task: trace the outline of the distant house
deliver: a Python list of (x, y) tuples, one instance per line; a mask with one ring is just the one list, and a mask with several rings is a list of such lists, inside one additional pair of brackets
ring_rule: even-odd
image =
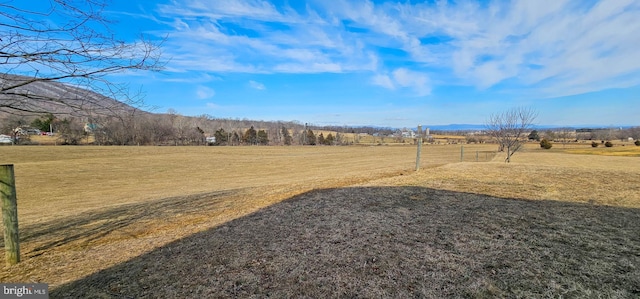
[(30, 127), (18, 127), (14, 129), (14, 133), (17, 135), (41, 135), (41, 131), (38, 129)]
[(416, 137), (416, 133), (414, 131), (410, 130), (403, 130), (401, 133), (402, 137), (407, 138), (414, 138)]
[(212, 137), (206, 137), (206, 142), (209, 143), (215, 143), (216, 141), (216, 137), (214, 136), (210, 136)]
[(11, 144), (13, 143), (13, 139), (12, 137), (8, 135), (0, 134), (0, 144)]
[(92, 133), (96, 131), (99, 127), (99, 125), (98, 124), (86, 123), (84, 126), (84, 131), (87, 133)]

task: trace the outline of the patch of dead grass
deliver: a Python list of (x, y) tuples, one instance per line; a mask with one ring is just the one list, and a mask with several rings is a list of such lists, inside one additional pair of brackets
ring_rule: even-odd
[(593, 297), (632, 298), (640, 295), (640, 238), (637, 232), (640, 227), (639, 209), (611, 207), (555, 201), (522, 201), (416, 187), (362, 187), (312, 191), (266, 208), (250, 215), (166, 245), (148, 253), (53, 290), (52, 297), (209, 298), (233, 297), (250, 298), (278, 297), (283, 298), (302, 297), (306, 298), (351, 297), (374, 298), (444, 298), (448, 297), (489, 298)]

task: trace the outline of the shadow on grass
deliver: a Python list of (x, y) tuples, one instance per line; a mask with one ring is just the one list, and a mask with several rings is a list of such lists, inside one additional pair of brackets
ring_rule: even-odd
[(488, 298), (500, 297), (637, 298), (640, 294), (640, 210), (550, 201), (524, 201), (414, 187), (363, 187), (319, 190), (306, 193), (218, 227), (174, 242), (149, 253), (55, 289), (51, 293), (51, 298), (96, 298), (111, 297), (126, 298), (309, 297), (361, 297), (430, 298), (453, 297)]
[(21, 242), (27, 242), (38, 243), (37, 247), (25, 254), (30, 257), (36, 256), (49, 249), (68, 244), (75, 241), (88, 243), (103, 237), (113, 232), (134, 224), (144, 223), (145, 220), (165, 219), (176, 215), (214, 209), (220, 199), (236, 193), (238, 189), (225, 191), (213, 192), (185, 196), (165, 198), (133, 204), (126, 204), (104, 210), (92, 211), (87, 212), (65, 218), (20, 228), (20, 234)]

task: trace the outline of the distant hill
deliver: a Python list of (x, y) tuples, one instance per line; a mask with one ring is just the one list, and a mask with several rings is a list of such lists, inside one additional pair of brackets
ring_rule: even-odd
[(481, 125), (473, 124), (450, 124), (446, 125), (423, 125), (423, 128), (428, 128), (433, 131), (476, 131), (483, 130), (485, 129), (485, 125), (479, 124)]
[[(135, 109), (129, 105), (92, 91), (82, 88), (54, 81), (33, 81), (31, 77), (5, 74), (0, 74), (0, 117), (7, 114), (30, 115), (41, 113), (48, 113), (79, 116), (104, 114), (114, 111), (120, 111), (124, 110)], [(15, 86), (19, 87), (11, 88)]]
[[(55, 81), (32, 81), (32, 77), (6, 74), (0, 74), (0, 118), (4, 118), (9, 115), (31, 116), (44, 113), (52, 113), (58, 115), (83, 116), (90, 116), (109, 115), (113, 112), (130, 111), (136, 110), (148, 115), (152, 113), (142, 111), (127, 104), (87, 89)], [(349, 133), (381, 133), (390, 134), (401, 128), (369, 126), (316, 126), (309, 124), (311, 129), (321, 129)], [(430, 125), (426, 124), (422, 128), (428, 128), (432, 131), (480, 131), (485, 129), (485, 124), (464, 124)], [(301, 123), (286, 121), (237, 120), (225, 119), (225, 123), (237, 123), (237, 126), (248, 126), (261, 123), (265, 126), (287, 123), (291, 126), (302, 126)], [(535, 125), (534, 128), (538, 130), (558, 128), (562, 126), (542, 125)], [(581, 126), (565, 126), (573, 128), (606, 128), (610, 126), (593, 125), (589, 126), (583, 125)], [(623, 126), (620, 128), (628, 128), (632, 126)]]
[[(450, 124), (448, 125), (423, 125), (423, 128), (428, 128), (432, 131), (482, 131), (486, 129), (485, 125), (481, 124)], [(567, 126), (551, 125), (543, 125), (533, 125), (532, 128), (538, 130), (543, 130), (565, 128), (579, 129), (580, 128), (608, 128), (610, 127), (599, 125), (571, 125)], [(617, 126), (613, 128), (619, 128), (621, 129), (633, 127), (634, 126)]]

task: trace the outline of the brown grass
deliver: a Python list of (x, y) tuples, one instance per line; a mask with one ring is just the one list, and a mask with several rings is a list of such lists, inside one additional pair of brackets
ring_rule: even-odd
[[(502, 163), (503, 156), (482, 155), (496, 145), (464, 145), (464, 163), (460, 163), (460, 145), (431, 145), (423, 147), (422, 170), (414, 174), (415, 146), (322, 147), (0, 147), (3, 163), (16, 163), (23, 262), (17, 266), (0, 268), (0, 281), (50, 282), (54, 297), (109, 297), (131, 292), (131, 297), (197, 296), (186, 292), (188, 285), (209, 296), (263, 296), (289, 297), (330, 295), (335, 296), (391, 297), (418, 296), (492, 297), (585, 296), (624, 297), (635, 292), (633, 277), (638, 277), (638, 255), (630, 255), (639, 245), (637, 234), (619, 239), (616, 234), (631, 234), (638, 229), (640, 165), (635, 158), (569, 154), (557, 147), (547, 152), (532, 144), (514, 156), (511, 164)], [(585, 239), (584, 247), (597, 249), (590, 258), (581, 250), (573, 257), (559, 255), (567, 249), (560, 237), (569, 238), (568, 245)], [(344, 270), (361, 262), (372, 263), (374, 259), (385, 262), (382, 276), (363, 267)], [(576, 266), (587, 259), (595, 264), (595, 274), (586, 279)], [(538, 255), (533, 272), (527, 269), (522, 257), (539, 250), (548, 255)], [(624, 277), (621, 283), (608, 283), (599, 292), (594, 283), (608, 275)], [(500, 259), (503, 264), (482, 270), (474, 259), (479, 253), (481, 264)], [(325, 253), (313, 258), (304, 246), (319, 246)], [(503, 197), (554, 201), (527, 202), (487, 197), (481, 194)], [(428, 261), (431, 268), (419, 267), (419, 272), (410, 272), (407, 267), (422, 264), (417, 258)], [(537, 280), (529, 288), (521, 283), (535, 273)], [(494, 232), (507, 230), (510, 234), (509, 244)], [(308, 282), (292, 280), (309, 269)], [(439, 249), (438, 241), (458, 245)], [(383, 259), (362, 256), (369, 250)], [(330, 221), (314, 221), (335, 215), (343, 215)], [(478, 160), (493, 159), (490, 163), (474, 163), (478, 151)], [(562, 213), (571, 213), (572, 218), (561, 222)], [(375, 234), (394, 230), (393, 237)], [(434, 219), (435, 227), (418, 219)], [(339, 287), (330, 290), (318, 287), (323, 284)], [(379, 214), (367, 221), (372, 208)], [(166, 275), (159, 272), (165, 267), (173, 269)], [(302, 250), (289, 252), (292, 246), (302, 246)], [(359, 236), (353, 226), (367, 232)], [(435, 235), (438, 230), (457, 233)], [(303, 192), (328, 188), (336, 189), (307, 193)], [(405, 240), (402, 234), (419, 235)], [(335, 238), (354, 241), (328, 242)], [(551, 273), (558, 269), (566, 278)], [(454, 287), (468, 281), (469, 287)], [(170, 287), (151, 291), (162, 284)], [(523, 228), (538, 227), (533, 233)], [(246, 263), (258, 263), (256, 269)], [(358, 185), (362, 188), (343, 188)]]
[(300, 195), (247, 216), (172, 243), (54, 290), (51, 297), (86, 298), (226, 298), (230, 297), (249, 298), (450, 298), (633, 298), (640, 295), (640, 235), (640, 214), (638, 209), (608, 207), (553, 201), (521, 201), (417, 187), (364, 187), (320, 190)]
[(523, 151), (515, 154), (510, 164), (503, 163), (504, 154), (498, 154), (492, 163), (456, 163), (444, 165), (433, 170), (425, 171), (406, 177), (397, 177), (368, 182), (368, 186), (390, 185), (394, 186), (403, 185), (417, 186), (454, 191), (476, 193), (508, 198), (555, 200), (640, 208), (640, 164), (636, 157), (608, 156), (566, 154), (564, 150), (544, 150), (535, 145), (527, 145)]
[(616, 146), (608, 148), (601, 145), (595, 149), (589, 145), (589, 148), (572, 149), (566, 150), (567, 153), (578, 154), (602, 155), (605, 156), (621, 156), (636, 157), (640, 157), (640, 146), (636, 146), (633, 144), (626, 144), (623, 146)]
[[(15, 163), (16, 179), (21, 202), (19, 211), (22, 222), (26, 224), (40, 222), (78, 214), (89, 210), (170, 197), (244, 188), (254, 188), (301, 192), (316, 188), (341, 186), (382, 176), (396, 175), (415, 166), (415, 147), (160, 147), (49, 147), (45, 146), (17, 147), (0, 147), (0, 163)], [(436, 148), (433, 159), (424, 158), (424, 166), (445, 164), (456, 160), (456, 153), (446, 148)]]
[[(18, 267), (0, 268), (0, 281), (43, 281), (55, 286), (119, 263), (174, 240), (242, 216), (305, 191), (315, 189), (346, 186), (378, 178), (406, 173), (415, 166), (415, 147), (369, 147), (96, 147), (0, 146), (1, 163), (15, 163), (23, 262)], [(423, 168), (455, 161), (458, 157), (444, 146), (433, 150), (434, 158), (424, 159)]]
[[(52, 136), (40, 135), (33, 135), (29, 136), (29, 138), (32, 144), (33, 143), (39, 145), (61, 145), (62, 141), (57, 135)], [(80, 144), (84, 145), (93, 143), (95, 139), (92, 135), (90, 135), (80, 140)]]

